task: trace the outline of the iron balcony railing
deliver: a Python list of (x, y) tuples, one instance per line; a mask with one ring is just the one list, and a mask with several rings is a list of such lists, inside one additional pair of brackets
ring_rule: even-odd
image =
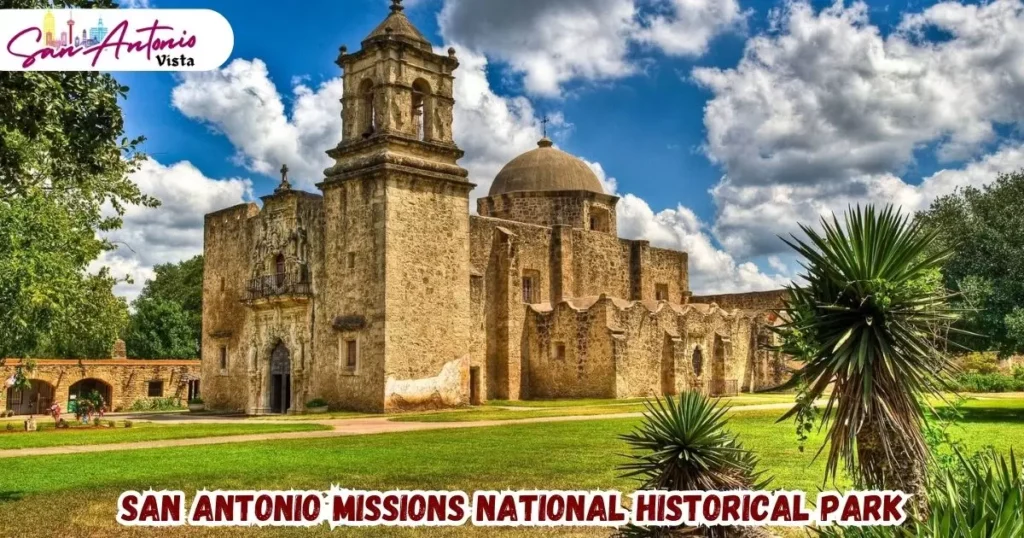
[(251, 301), (266, 298), (290, 295), (299, 295), (304, 296), (312, 294), (310, 284), (307, 280), (298, 278), (290, 274), (273, 274), (255, 278), (250, 281), (246, 291), (246, 300)]

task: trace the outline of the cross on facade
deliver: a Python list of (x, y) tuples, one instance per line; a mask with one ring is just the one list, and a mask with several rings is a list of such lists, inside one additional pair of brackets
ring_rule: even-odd
[(402, 0), (391, 0), (392, 4), (391, 8), (389, 9), (393, 12), (398, 12), (403, 11), (404, 7), (400, 4)]
[(279, 192), (283, 191), (290, 190), (290, 184), (287, 176), (289, 169), (286, 164), (283, 164), (280, 171), (282, 179), (280, 184), (275, 190), (275, 192)]
[(547, 136), (547, 125), (551, 120), (546, 116), (541, 121), (542, 125), (543, 135), (546, 139)]

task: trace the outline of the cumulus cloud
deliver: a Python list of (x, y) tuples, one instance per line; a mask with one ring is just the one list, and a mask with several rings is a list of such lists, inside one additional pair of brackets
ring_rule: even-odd
[(253, 199), (252, 184), (248, 179), (236, 178), (217, 180), (207, 177), (189, 162), (180, 162), (166, 166), (150, 158), (131, 178), (142, 191), (159, 199), (162, 204), (157, 209), (129, 205), (123, 218), (124, 226), (105, 235), (118, 249), (103, 254), (93, 265), (94, 270), (102, 266), (110, 267), (115, 277), (130, 276), (134, 282), (118, 284), (114, 291), (131, 301), (137, 296), (146, 280), (152, 278), (154, 265), (182, 261), (203, 252), (203, 230), (205, 214)]
[(635, 33), (635, 39), (642, 43), (656, 46), (668, 54), (678, 56), (699, 56), (705, 53), (711, 40), (718, 34), (741, 25), (749, 13), (741, 11), (738, 1), (734, 0), (658, 0), (656, 13), (641, 17), (642, 23)]
[(265, 63), (258, 59), (252, 60), (236, 59), (222, 69), (205, 72), (184, 72), (172, 93), (172, 105), (189, 118), (202, 122), (228, 138), (238, 151), (235, 157), (237, 163), (257, 173), (274, 176), (282, 164), (287, 164), (299, 186), (309, 188), (321, 179), (323, 170), (332, 164), (324, 152), (341, 140), (341, 99), (343, 91), (342, 79), (336, 77), (324, 82), (314, 89), (304, 84), (302, 79), (295, 79), (291, 91), (291, 115), (287, 113), (283, 97), (271, 80)]
[[(948, 1), (907, 16), (888, 37), (869, 21), (867, 8), (862, 2), (847, 6), (839, 3), (817, 12), (805, 2), (790, 3), (774, 14), (772, 31), (750, 39), (736, 68), (695, 68), (692, 78), (714, 94), (705, 109), (706, 154), (726, 171), (723, 179), (711, 192), (719, 209), (713, 229), (720, 242), (735, 256), (768, 254), (785, 249), (774, 235), (793, 231), (795, 219), (814, 221), (819, 214), (843, 210), (851, 202), (897, 202), (912, 210), (927, 206), (935, 195), (951, 191), (959, 183), (992, 180), (995, 172), (1021, 166), (1020, 147), (1010, 143), (987, 155), (1000, 125), (1020, 125), (1024, 118), (1024, 7), (1020, 0), (1000, 0), (971, 7)], [(921, 151), (950, 166), (916, 186), (899, 179)], [(937, 31), (943, 39), (928, 40)]]
[(696, 56), (703, 54), (712, 38), (742, 21), (744, 17), (736, 0), (656, 0), (650, 8), (642, 11), (638, 0), (522, 0), (515, 2), (483, 2), (475, 0), (446, 0), (438, 18), (442, 34), (446, 40), (460, 43), (475, 51), (508, 64), (512, 71), (522, 74), (527, 93), (546, 96), (560, 96), (564, 84), (573, 80), (600, 81), (631, 75), (639, 70), (639, 62), (630, 56), (631, 43), (643, 44), (671, 55)]

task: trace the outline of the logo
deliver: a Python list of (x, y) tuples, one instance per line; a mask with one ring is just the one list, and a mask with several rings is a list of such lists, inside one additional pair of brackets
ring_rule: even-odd
[(233, 48), (233, 31), (227, 20), (217, 12), (206, 9), (55, 9), (0, 10), (0, 70), (7, 71), (203, 71), (216, 69), (228, 59)]

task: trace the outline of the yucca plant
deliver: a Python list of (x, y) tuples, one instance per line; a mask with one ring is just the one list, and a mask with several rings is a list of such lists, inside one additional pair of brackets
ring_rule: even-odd
[[(836, 217), (821, 220), (822, 232), (801, 224), (805, 237), (785, 241), (803, 257), (803, 284), (791, 286), (783, 318), (787, 320), (777, 328), (785, 343), (782, 348), (804, 362), (794, 378), (806, 384), (807, 402), (821, 397), (831, 385), (832, 390), (821, 416), (821, 426), (827, 429), (827, 477), (834, 478), (841, 463), (859, 486), (901, 490), (918, 495), (914, 504), (922, 517), (927, 508), (923, 498), (928, 453), (921, 427), (925, 411), (924, 396), (950, 389), (953, 364), (944, 351), (944, 333), (936, 328), (947, 327), (957, 316), (947, 305), (948, 296), (939, 289), (921, 284), (932, 276), (951, 252), (934, 248), (935, 235), (889, 206), (879, 211), (870, 207), (849, 209), (842, 224)], [(802, 409), (797, 405), (782, 418), (788, 418)]]
[[(743, 447), (736, 436), (727, 430), (726, 408), (696, 392), (686, 392), (675, 399), (671, 396), (646, 402), (643, 422), (631, 432), (620, 437), (633, 451), (626, 456), (630, 461), (618, 467), (625, 477), (640, 480), (639, 489), (679, 491), (747, 489), (763, 489), (771, 480), (757, 469), (758, 457)], [(620, 536), (679, 536), (699, 534), (706, 536), (723, 536), (738, 532), (757, 534), (759, 529), (732, 529), (721, 527), (712, 527), (697, 529), (648, 529), (630, 527), (620, 532)]]
[(965, 458), (958, 452), (960, 469), (945, 469), (927, 485), (931, 511), (929, 518), (897, 529), (881, 527), (830, 527), (819, 529), (818, 534), (825, 537), (860, 538), (930, 538), (934, 537), (953, 538), (1011, 538), (1024, 536), (1024, 519), (1020, 516), (1024, 508), (1024, 475), (1012, 449), (1008, 459), (990, 448), (970, 459)]

